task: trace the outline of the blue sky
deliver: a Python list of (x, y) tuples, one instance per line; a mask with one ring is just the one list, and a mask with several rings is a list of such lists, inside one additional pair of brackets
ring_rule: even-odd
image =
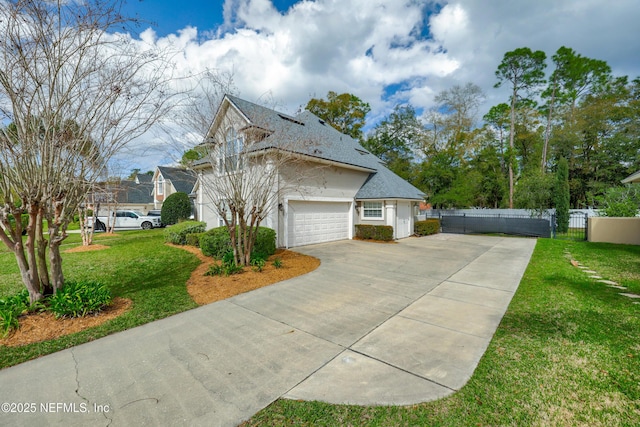
[[(484, 90), (487, 99), (478, 112), (478, 119), (492, 106), (508, 100), (507, 88), (495, 89), (495, 70), (506, 52), (525, 46), (546, 52), (549, 59), (560, 46), (566, 46), (585, 56), (607, 61), (616, 75), (640, 76), (640, 8), (637, 0), (595, 1), (579, 0), (462, 0), (440, 1), (418, 0), (236, 0), (213, 1), (197, 0), (131, 0), (124, 12), (158, 24), (151, 33), (144, 24), (138, 34), (131, 34), (149, 43), (172, 46), (181, 53), (176, 59), (179, 71), (196, 73), (207, 69), (232, 73), (237, 95), (247, 100), (260, 103), (268, 99), (285, 113), (294, 113), (313, 97), (325, 97), (328, 91), (353, 93), (371, 105), (372, 110), (367, 119), (370, 126), (388, 115), (396, 105), (410, 103), (419, 111), (429, 111), (437, 94), (454, 86), (475, 83)], [(155, 154), (144, 157), (148, 163), (169, 164), (173, 160), (159, 144)]]
[[(128, 16), (136, 16), (145, 21), (153, 23), (153, 27), (159, 36), (165, 36), (175, 32), (187, 26), (197, 27), (199, 31), (205, 31), (216, 30), (223, 22), (223, 1), (191, 0), (176, 1), (172, 0), (131, 0), (125, 6), (124, 12)], [(278, 11), (285, 13), (295, 1), (291, 0), (275, 0), (271, 1)]]

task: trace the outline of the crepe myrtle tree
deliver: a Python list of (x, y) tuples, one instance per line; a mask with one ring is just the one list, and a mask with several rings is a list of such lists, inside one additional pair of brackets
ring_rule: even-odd
[[(0, 239), (15, 255), (22, 279), (32, 302), (39, 300), (46, 294), (60, 289), (64, 283), (60, 246), (66, 237), (67, 227), (91, 187), (103, 173), (111, 157), (126, 144), (143, 133), (167, 112), (174, 93), (169, 90), (168, 54), (115, 31), (134, 23), (120, 14), (122, 2), (115, 0), (95, 0), (87, 2), (9, 0), (0, 2), (0, 26), (4, 40), (0, 45), (0, 120), (12, 124), (0, 130)], [(29, 217), (24, 245), (22, 238), (23, 229), (21, 221), (12, 220), (25, 214)], [(43, 221), (47, 221), (48, 240), (44, 238)]]
[(295, 194), (305, 197), (307, 185), (320, 186), (325, 184), (324, 171), (328, 166), (314, 160), (313, 152), (318, 149), (318, 140), (300, 138), (295, 131), (295, 126), (304, 126), (291, 117), (287, 120), (291, 125), (291, 131), (280, 128), (277, 141), (267, 137), (274, 131), (264, 125), (260, 125), (263, 117), (253, 116), (251, 125), (240, 124), (228, 115), (222, 115), (218, 112), (219, 122), (213, 125), (206, 141), (208, 165), (211, 169), (211, 173), (200, 173), (201, 186), (206, 201), (223, 221), (228, 230), (236, 265), (249, 266), (258, 228), (271, 212), (278, 209), (278, 204), (285, 195)]

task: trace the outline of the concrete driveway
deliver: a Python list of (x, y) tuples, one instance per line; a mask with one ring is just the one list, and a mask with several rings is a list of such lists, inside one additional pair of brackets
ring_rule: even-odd
[(310, 274), (231, 298), (0, 371), (0, 400), (14, 406), (3, 405), (2, 424), (21, 425), (236, 425), (280, 397), (368, 405), (404, 405), (436, 399), (453, 393), (468, 381), (491, 339), (519, 283), (535, 245), (535, 240), (526, 239), (442, 234), (423, 238), (408, 238), (394, 245), (346, 241), (304, 247), (297, 250), (321, 258), (321, 266)]

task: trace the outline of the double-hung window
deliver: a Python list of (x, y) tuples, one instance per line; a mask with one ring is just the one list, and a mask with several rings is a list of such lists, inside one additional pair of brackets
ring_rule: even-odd
[(383, 219), (383, 202), (368, 202), (364, 201), (363, 204), (363, 219)]
[(242, 169), (242, 160), (241, 153), (243, 149), (243, 137), (237, 133), (235, 129), (231, 128), (226, 132), (221, 162), (224, 172), (233, 172)]
[(156, 187), (157, 187), (156, 194), (159, 195), (164, 195), (164, 179), (162, 175), (158, 175), (158, 177)]

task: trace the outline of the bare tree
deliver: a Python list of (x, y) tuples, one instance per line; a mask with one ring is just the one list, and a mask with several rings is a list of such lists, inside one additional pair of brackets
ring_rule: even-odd
[(220, 105), (225, 94), (235, 94), (237, 90), (234, 85), (233, 73), (218, 70), (206, 69), (205, 71), (185, 77), (181, 82), (186, 96), (182, 97), (171, 118), (163, 123), (164, 137), (170, 142), (176, 155), (175, 160), (184, 166), (188, 168), (192, 162), (202, 159), (207, 152), (198, 146), (205, 138), (211, 125), (211, 121)]
[[(96, 0), (89, 2), (11, 0), (0, 2), (0, 28), (4, 37), (0, 49), (0, 114), (3, 122), (13, 124), (1, 130), (0, 143), (0, 238), (14, 253), (25, 285), (32, 301), (40, 300), (45, 292), (54, 292), (64, 284), (60, 246), (66, 237), (67, 227), (78, 207), (113, 155), (130, 141), (138, 137), (168, 111), (170, 98), (167, 53), (133, 40), (127, 35), (113, 32), (133, 22), (119, 14), (122, 2), (118, 0)], [(24, 212), (29, 215), (26, 241), (23, 246), (21, 221), (10, 221), (11, 216), (19, 219)], [(43, 223), (48, 222), (48, 242), (44, 238)], [(50, 272), (45, 261), (48, 244)]]
[[(286, 194), (306, 195), (306, 185), (323, 185), (323, 169), (328, 166), (317, 161), (317, 154), (321, 149), (320, 138), (307, 130), (301, 119), (278, 113), (270, 109), (251, 104), (252, 113), (249, 124), (238, 116), (220, 109), (208, 134), (206, 145), (208, 149), (208, 173), (200, 173), (201, 185), (210, 204), (228, 229), (234, 253), (234, 259), (237, 265), (249, 265), (257, 229), (270, 214), (277, 214), (278, 205)], [(318, 123), (318, 118), (309, 113), (304, 113), (316, 119), (308, 122), (307, 129), (311, 122)]]

